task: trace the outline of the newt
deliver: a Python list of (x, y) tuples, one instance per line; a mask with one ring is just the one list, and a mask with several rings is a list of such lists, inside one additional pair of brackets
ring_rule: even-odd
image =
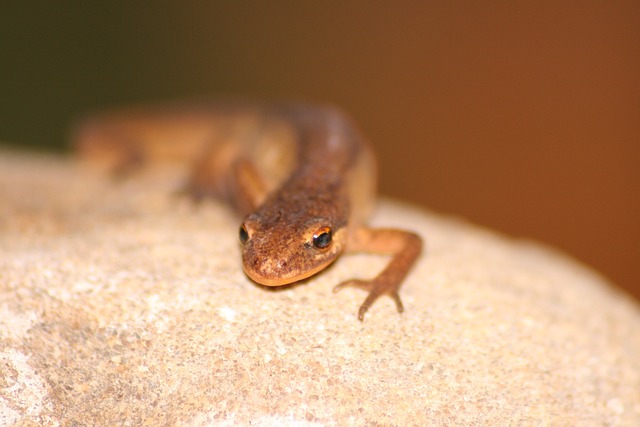
[(191, 167), (186, 189), (195, 199), (212, 196), (227, 202), (244, 218), (239, 230), (244, 273), (260, 285), (279, 286), (294, 283), (312, 276), (329, 266), (343, 253), (363, 252), (390, 255), (390, 261), (378, 275), (370, 279), (351, 279), (334, 286), (334, 293), (348, 286), (366, 290), (368, 295), (357, 311), (360, 322), (379, 296), (388, 295), (394, 300), (398, 313), (404, 310), (399, 291), (404, 279), (421, 252), (423, 240), (413, 232), (397, 229), (368, 227), (367, 222), (376, 198), (376, 162), (371, 147), (348, 116), (334, 107), (299, 104), (252, 105), (228, 103), (217, 103), (135, 108), (97, 115), (86, 120), (75, 132), (75, 145), (81, 157), (104, 162), (116, 173), (126, 172), (148, 163), (163, 160), (190, 162)]

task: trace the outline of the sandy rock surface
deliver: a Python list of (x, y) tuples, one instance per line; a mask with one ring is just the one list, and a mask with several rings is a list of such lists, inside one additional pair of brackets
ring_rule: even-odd
[(459, 221), (387, 201), (381, 203), (372, 223), (413, 229), (426, 238), (427, 250), (401, 290), (406, 312), (398, 315), (391, 299), (383, 298), (369, 311), (363, 324), (355, 318), (365, 293), (351, 288), (332, 295), (332, 286), (350, 277), (369, 277), (382, 267), (387, 258), (370, 255), (344, 255), (333, 267), (301, 285), (274, 292), (255, 285), (242, 274), (237, 237), (238, 220), (224, 206), (212, 201), (197, 206), (172, 194), (180, 181), (180, 171), (148, 171), (119, 183), (78, 167), (68, 159), (0, 151), (0, 425), (251, 425), (395, 425), (640, 426), (640, 309), (595, 273), (557, 253), (534, 244), (507, 238)]

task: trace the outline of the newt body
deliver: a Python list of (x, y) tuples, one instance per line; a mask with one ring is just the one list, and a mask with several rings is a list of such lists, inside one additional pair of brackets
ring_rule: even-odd
[(86, 122), (76, 133), (76, 144), (82, 156), (107, 162), (115, 171), (125, 171), (149, 162), (164, 159), (190, 161), (194, 166), (186, 189), (196, 198), (211, 196), (226, 200), (245, 218), (239, 230), (244, 272), (256, 282), (268, 286), (280, 286), (310, 277), (325, 268), (345, 252), (367, 252), (391, 255), (391, 260), (379, 275), (370, 280), (351, 279), (336, 286), (334, 292), (348, 285), (362, 288), (370, 292), (357, 313), (360, 320), (378, 297), (385, 294), (393, 298), (399, 312), (404, 311), (398, 291), (406, 275), (421, 251), (421, 238), (415, 234), (404, 230), (368, 228), (366, 222), (375, 201), (375, 159), (368, 144), (351, 121), (335, 108), (296, 104), (265, 107), (222, 104), (195, 107), (133, 110), (99, 116)]

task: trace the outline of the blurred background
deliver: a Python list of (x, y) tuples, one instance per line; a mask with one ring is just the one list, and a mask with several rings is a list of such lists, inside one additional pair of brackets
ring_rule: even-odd
[(434, 1), (371, 2), (347, 0), (319, 2), (83, 2), (3, 2), (0, 6), (0, 141), (20, 147), (64, 150), (69, 123), (87, 111), (126, 104), (219, 95), (241, 95), (264, 99), (290, 98), (338, 104), (354, 117), (376, 148), (380, 159), (380, 186), (383, 193), (445, 213), (457, 215), (508, 234), (544, 241), (576, 257), (640, 298), (640, 1), (522, 2)]

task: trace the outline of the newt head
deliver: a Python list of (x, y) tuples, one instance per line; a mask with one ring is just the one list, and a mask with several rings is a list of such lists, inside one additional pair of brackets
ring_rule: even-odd
[(285, 217), (279, 215), (263, 217), (257, 214), (250, 214), (240, 227), (239, 236), (242, 245), (243, 267), (246, 274), (257, 283), (268, 286), (280, 286), (310, 277), (328, 266), (342, 253), (346, 242), (346, 231), (342, 225), (336, 225), (326, 218), (292, 215)]

